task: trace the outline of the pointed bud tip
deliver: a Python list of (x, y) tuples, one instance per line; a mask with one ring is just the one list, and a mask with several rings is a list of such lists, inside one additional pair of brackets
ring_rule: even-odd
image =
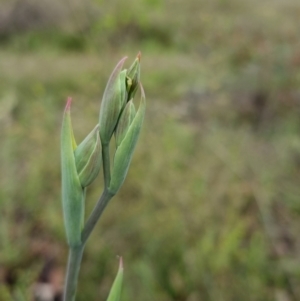
[(67, 103), (65, 109), (65, 111), (69, 111), (71, 106), (72, 98), (73, 97), (68, 97), (67, 99)]
[(125, 61), (127, 58), (127, 56), (124, 57), (118, 62), (109, 78), (107, 86), (110, 82), (114, 80), (112, 79), (117, 77), (117, 76), (121, 71)]
[(121, 68), (119, 69), (121, 69), (124, 63), (128, 57), (126, 56), (122, 58), (118, 63), (115, 69)]
[(140, 81), (139, 84), (141, 91), (141, 96), (142, 98), (146, 98), (145, 95), (145, 93), (142, 85)]
[(119, 258), (119, 269), (123, 269), (124, 265), (123, 267), (123, 261), (122, 256), (118, 256)]
[(141, 52), (139, 51), (137, 55), (137, 59), (139, 60), (140, 63), (141, 57)]

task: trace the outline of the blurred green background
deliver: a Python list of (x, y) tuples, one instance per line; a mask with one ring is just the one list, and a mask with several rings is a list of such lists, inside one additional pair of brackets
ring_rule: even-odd
[[(117, 255), (122, 255), (125, 263), (125, 276), (122, 300), (167, 301), (300, 301), (300, 35), (300, 0), (126, 0), (65, 0), (0, 0), (0, 290), (0, 300), (32, 300), (37, 282), (49, 283), (59, 292), (67, 258), (60, 197), (60, 169), (59, 140), (62, 115), (67, 96), (73, 96), (72, 115), (76, 140), (80, 141), (97, 123), (102, 94), (107, 80), (117, 61), (125, 55), (129, 56), (128, 67), (140, 49), (142, 53), (142, 81), (147, 95), (147, 113), (141, 136), (125, 183), (119, 194), (112, 200), (87, 244), (80, 276), (77, 301), (105, 300), (117, 270)], [(87, 212), (92, 209), (102, 189), (102, 176), (88, 189)]]

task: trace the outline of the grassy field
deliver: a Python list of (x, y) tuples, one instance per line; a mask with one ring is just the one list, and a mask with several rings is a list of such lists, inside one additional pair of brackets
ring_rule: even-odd
[[(27, 1), (43, 18), (33, 18), (31, 13), (20, 26), (10, 9), (11, 1), (0, 1), (0, 21), (0, 50), (0, 301), (33, 300), (34, 285), (38, 282), (49, 282), (59, 291), (62, 284), (67, 255), (61, 207), (59, 142), (62, 114), (68, 95), (73, 97), (72, 115), (76, 139), (80, 141), (97, 123), (102, 94), (110, 72), (121, 57), (128, 55), (127, 67), (140, 49), (142, 53), (142, 81), (147, 95), (147, 113), (142, 133), (125, 183), (119, 194), (112, 200), (87, 245), (80, 276), (77, 301), (105, 300), (117, 269), (117, 255), (122, 255), (125, 263), (125, 279), (122, 300), (167, 301), (294, 301), (300, 300), (300, 117), (300, 4), (298, 0), (239, 1), (235, 0), (139, 1), (80, 1), (70, 0), (63, 5), (53, 0), (53, 11), (48, 9), (49, 2), (45, 0), (40, 5)], [(87, 213), (92, 209), (101, 191), (102, 175), (88, 190)], [(32, 19), (47, 21), (35, 24)]]

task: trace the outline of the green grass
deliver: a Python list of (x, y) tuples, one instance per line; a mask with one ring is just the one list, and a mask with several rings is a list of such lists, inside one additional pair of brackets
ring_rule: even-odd
[[(300, 274), (299, 250), (300, 178), (299, 168), (300, 138), (300, 95), (300, 51), (298, 25), (300, 6), (297, 0), (267, 1), (172, 1), (160, 2), (128, 0), (122, 5), (117, 1), (101, 4), (102, 18), (94, 19), (84, 36), (79, 21), (75, 22), (74, 13), (67, 21), (74, 25), (10, 36), (0, 48), (0, 167), (0, 297), (7, 295), (8, 285), (3, 275), (11, 274), (14, 280), (13, 290), (17, 296), (30, 299), (32, 285), (49, 255), (54, 257), (59, 268), (64, 268), (67, 254), (61, 209), (60, 188), (59, 138), (62, 114), (67, 96), (73, 96), (72, 116), (76, 138), (79, 142), (97, 123), (101, 98), (107, 78), (119, 58), (128, 54), (130, 62), (140, 49), (142, 53), (142, 76), (147, 98), (147, 114), (143, 130), (125, 183), (118, 196), (113, 199), (87, 245), (80, 276), (77, 300), (105, 300), (117, 269), (116, 255), (123, 255), (125, 264), (125, 282), (122, 300), (167, 301), (235, 301), (281, 301), (284, 296), (293, 301), (300, 298), (299, 284)], [(87, 210), (91, 210), (101, 191), (100, 179), (89, 188)], [(78, 21), (85, 17), (75, 10)]]

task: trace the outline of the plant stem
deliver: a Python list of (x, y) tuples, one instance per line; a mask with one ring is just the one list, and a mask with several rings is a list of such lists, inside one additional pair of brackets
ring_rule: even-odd
[(86, 242), (91, 233), (100, 217), (101, 217), (102, 213), (106, 206), (109, 201), (114, 195), (105, 188), (105, 189), (89, 217), (82, 232), (81, 238), (82, 244), (84, 246)]
[(109, 187), (111, 175), (110, 174), (110, 159), (109, 148), (109, 144), (105, 145), (102, 145), (102, 150), (103, 166), (104, 180), (105, 188), (107, 188)]
[(65, 286), (64, 295), (63, 301), (75, 301), (75, 297), (79, 272), (83, 253), (84, 247), (83, 243), (82, 245), (81, 245), (77, 247), (70, 247), (69, 252), (69, 256), (67, 270)]
[(105, 189), (89, 217), (84, 228), (82, 232), (82, 236), (81, 243), (79, 246), (69, 248), (69, 256), (65, 283), (64, 296), (63, 301), (75, 301), (76, 290), (77, 286), (79, 272), (82, 258), (83, 252), (86, 242), (95, 226), (97, 222), (101, 216), (106, 206), (109, 201), (114, 195)]

